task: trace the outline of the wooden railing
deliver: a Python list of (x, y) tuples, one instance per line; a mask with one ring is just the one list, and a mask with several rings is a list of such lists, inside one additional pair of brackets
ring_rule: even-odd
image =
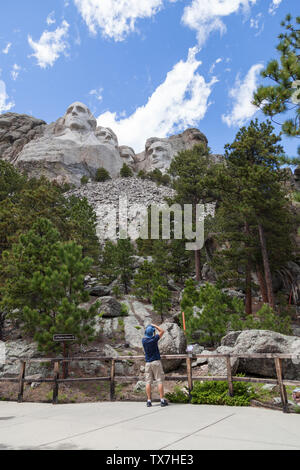
[[(283, 412), (288, 412), (289, 410), (286, 389), (286, 385), (300, 386), (300, 381), (284, 380), (282, 370), (282, 361), (285, 359), (294, 359), (297, 357), (300, 361), (300, 356), (281, 354), (233, 354), (229, 355), (221, 354), (201, 354), (199, 355), (184, 354), (180, 355), (162, 355), (161, 359), (168, 360), (181, 359), (186, 361), (187, 376), (166, 376), (165, 380), (170, 381), (187, 381), (189, 394), (190, 399), (194, 381), (228, 381), (228, 392), (231, 397), (234, 393), (233, 386), (233, 382), (245, 382), (277, 384), (279, 386)], [(23, 402), (24, 384), (33, 382), (42, 383), (53, 383), (53, 393), (52, 404), (58, 404), (58, 398), (59, 384), (84, 381), (88, 382), (93, 381), (105, 381), (110, 382), (110, 399), (112, 402), (115, 398), (115, 385), (116, 381), (123, 381), (127, 382), (136, 381), (141, 378), (137, 376), (116, 376), (115, 371), (115, 366), (116, 362), (139, 360), (144, 360), (144, 356), (121, 356), (117, 357), (99, 356), (91, 357), (47, 358), (35, 359), (37, 358), (20, 358), (20, 372), (18, 378), (0, 378), (0, 382), (9, 381), (19, 383), (18, 398), (18, 402)], [(276, 373), (277, 379), (233, 376), (232, 373), (231, 358), (258, 359), (273, 359), (275, 364)], [(110, 376), (104, 377), (60, 378), (60, 364), (74, 362), (100, 361), (111, 361)], [(223, 358), (226, 362), (227, 376), (201, 376), (193, 377), (192, 370), (192, 361), (198, 358)], [(50, 361), (54, 367), (53, 378), (32, 379), (26, 378), (26, 364), (31, 363), (49, 363)]]

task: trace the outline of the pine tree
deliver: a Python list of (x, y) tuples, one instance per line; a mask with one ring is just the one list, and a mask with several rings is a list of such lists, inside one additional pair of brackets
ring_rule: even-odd
[(171, 307), (171, 303), (170, 298), (171, 298), (169, 290), (165, 287), (159, 286), (154, 291), (151, 300), (153, 306), (155, 311), (161, 316), (161, 322), (165, 321), (164, 320), (164, 315), (168, 313), (168, 312)]
[(264, 114), (272, 118), (278, 114), (285, 113), (290, 110), (296, 114), (293, 118), (285, 120), (282, 125), (282, 129), (284, 133), (290, 136), (300, 136), (300, 64), (299, 60), (300, 48), (300, 31), (299, 27), (300, 21), (300, 16), (296, 17), (295, 25), (293, 24), (291, 15), (287, 15), (285, 19), (281, 24), (285, 29), (285, 33), (279, 35), (280, 41), (276, 48), (280, 55), (280, 62), (274, 59), (268, 63), (266, 69), (261, 72), (262, 77), (271, 79), (272, 84), (268, 86), (260, 86), (254, 96), (254, 104), (262, 110)]
[(39, 179), (27, 179), (23, 177), (9, 164), (5, 164), (7, 169), (0, 174), (2, 189), (7, 188), (6, 193), (3, 189), (3, 198), (0, 202), (0, 253), (5, 250), (10, 249), (13, 243), (18, 243), (19, 235), (31, 229), (38, 217), (44, 217), (51, 221), (60, 234), (61, 240), (66, 241), (73, 239), (83, 247), (84, 254), (91, 257), (97, 262), (99, 254), (98, 241), (96, 234), (96, 220), (94, 211), (88, 203), (86, 199), (82, 200), (74, 196), (66, 197), (65, 192), (67, 188), (57, 185), (43, 177)]
[(128, 239), (119, 239), (116, 244), (110, 241), (107, 241), (103, 250), (100, 265), (100, 276), (103, 276), (107, 283), (109, 283), (118, 278), (122, 285), (126, 294), (128, 294), (130, 285), (134, 272), (134, 260), (135, 250), (130, 240)]
[[(213, 200), (211, 192), (205, 182), (205, 177), (212, 172), (213, 163), (210, 157), (210, 150), (204, 144), (195, 146), (192, 150), (186, 150), (178, 153), (178, 154), (172, 161), (170, 166), (169, 173), (174, 177), (173, 186), (177, 193), (177, 195), (172, 202), (177, 202), (182, 206), (185, 204), (192, 204), (193, 208), (193, 216), (195, 221), (196, 213), (196, 206), (201, 203), (212, 202)], [(200, 250), (195, 250), (195, 260), (196, 278), (199, 282), (201, 278), (201, 257)]]
[(140, 267), (137, 273), (134, 278), (134, 283), (133, 287), (135, 295), (139, 298), (151, 302), (151, 297), (153, 293), (153, 284), (156, 284), (156, 280), (160, 273), (155, 268), (154, 264), (147, 261), (144, 262)]
[(92, 260), (82, 255), (82, 248), (74, 242), (59, 242), (60, 235), (51, 222), (44, 218), (39, 218), (30, 231), (20, 236), (19, 243), (13, 245), (11, 251), (4, 252), (3, 256), (5, 273), (7, 278), (5, 285), (1, 290), (2, 298), (1, 306), (8, 310), (12, 316), (19, 318), (22, 322), (25, 332), (30, 334), (38, 344), (39, 350), (46, 352), (55, 351), (59, 346), (53, 343), (52, 338), (54, 334), (64, 333), (76, 335), (76, 343), (85, 344), (93, 339), (93, 323), (99, 305), (95, 304), (87, 310), (79, 307), (80, 303), (88, 301), (88, 294), (84, 289), (84, 276), (89, 273)]
[(236, 268), (243, 259), (245, 279), (247, 313), (251, 313), (251, 271), (256, 270), (263, 274), (269, 304), (274, 308), (275, 304), (272, 282), (272, 269), (277, 268), (291, 258), (293, 249), (291, 236), (294, 229), (292, 214), (289, 210), (287, 195), (284, 183), (287, 177), (287, 173), (280, 165), (288, 160), (282, 157), (283, 151), (282, 147), (278, 144), (280, 137), (273, 133), (274, 129), (269, 122), (258, 124), (257, 120), (251, 122), (248, 128), (244, 127), (239, 131), (233, 143), (225, 146), (225, 164), (211, 184), (220, 190), (221, 206), (223, 220), (227, 218), (227, 233), (230, 246), (227, 252), (236, 262)]
[(125, 163), (124, 163), (120, 171), (120, 176), (123, 177), (131, 177), (133, 176), (133, 172), (129, 166)]
[(109, 173), (105, 168), (102, 167), (97, 169), (95, 179), (96, 182), (103, 182), (107, 181), (111, 179), (111, 177)]

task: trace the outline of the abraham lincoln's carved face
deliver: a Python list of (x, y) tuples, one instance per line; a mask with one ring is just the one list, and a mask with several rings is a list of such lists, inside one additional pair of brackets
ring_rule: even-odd
[(169, 143), (161, 140), (156, 140), (154, 141), (150, 141), (146, 147), (146, 152), (148, 159), (149, 157), (151, 162), (151, 166), (154, 170), (156, 168), (162, 171), (166, 171), (169, 167), (172, 156), (172, 149)]

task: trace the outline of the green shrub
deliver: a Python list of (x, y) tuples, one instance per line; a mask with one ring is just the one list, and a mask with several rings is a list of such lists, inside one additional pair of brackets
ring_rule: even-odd
[(130, 167), (125, 163), (124, 162), (123, 166), (120, 171), (120, 176), (123, 177), (132, 177), (133, 175), (133, 173)]
[(81, 179), (81, 185), (83, 185), (87, 184), (89, 180), (88, 176), (84, 175), (83, 175)]
[(228, 383), (224, 381), (211, 381), (207, 382), (196, 382), (191, 393), (192, 398), (191, 402), (194, 404), (207, 404), (216, 405), (239, 406), (249, 406), (251, 400), (256, 398), (256, 394), (251, 386), (243, 382), (234, 382), (233, 385), (234, 396), (230, 397), (228, 393)]
[(124, 303), (121, 303), (121, 316), (128, 316), (129, 314), (129, 310), (128, 306)]
[(179, 386), (175, 386), (173, 392), (166, 393), (166, 397), (170, 402), (177, 403), (188, 403), (189, 401), (188, 393), (185, 393)]
[(286, 315), (280, 315), (273, 310), (268, 304), (264, 304), (258, 312), (254, 315), (248, 316), (244, 319), (232, 318), (231, 324), (231, 328), (236, 331), (240, 330), (249, 329), (257, 329), (274, 331), (283, 334), (288, 335), (292, 334), (291, 320), (290, 316)]
[(300, 191), (296, 191), (292, 193), (292, 199), (297, 202), (300, 202)]
[(146, 179), (147, 175), (145, 171), (143, 170), (141, 170), (139, 171), (137, 176), (142, 179)]
[(109, 172), (104, 168), (102, 167), (100, 168), (97, 169), (95, 179), (97, 182), (104, 182), (111, 179)]

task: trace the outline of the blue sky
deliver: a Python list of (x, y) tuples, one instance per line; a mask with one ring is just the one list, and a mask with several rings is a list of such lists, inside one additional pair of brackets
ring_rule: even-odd
[[(252, 91), (263, 81), (259, 73), (271, 58), (277, 57), (275, 47), (281, 28), (280, 23), (287, 13), (299, 15), (298, 0), (42, 0), (11, 0), (2, 4), (0, 22), (0, 114), (8, 111), (30, 114), (49, 123), (63, 115), (68, 105), (75, 101), (85, 102), (97, 118), (99, 125), (111, 127), (118, 135), (120, 145), (131, 145), (138, 152), (143, 150), (146, 139), (153, 136), (164, 137), (191, 127), (198, 127), (208, 138), (213, 153), (223, 153), (225, 143), (232, 142), (240, 126), (248, 123), (253, 117), (264, 118), (251, 104)], [(284, 150), (291, 156), (296, 156), (297, 140), (283, 138)]]

